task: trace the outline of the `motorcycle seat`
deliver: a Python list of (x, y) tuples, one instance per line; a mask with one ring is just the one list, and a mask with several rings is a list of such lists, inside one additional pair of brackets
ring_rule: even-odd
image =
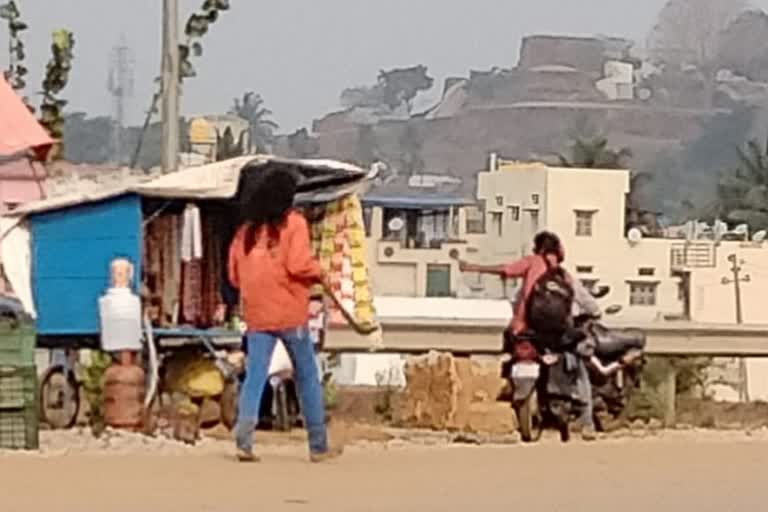
[(602, 360), (615, 361), (622, 357), (632, 349), (643, 350), (646, 345), (646, 336), (643, 332), (637, 331), (611, 331), (597, 337), (595, 351), (595, 355)]

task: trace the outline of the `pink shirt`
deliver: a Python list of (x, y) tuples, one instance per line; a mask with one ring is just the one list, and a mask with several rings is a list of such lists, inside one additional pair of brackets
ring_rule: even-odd
[(518, 335), (522, 333), (527, 329), (526, 316), (526, 306), (528, 298), (534, 286), (541, 276), (545, 274), (547, 270), (547, 265), (543, 257), (536, 255), (530, 255), (505, 265), (505, 276), (508, 278), (522, 278), (522, 300), (518, 300), (513, 316), (511, 326), (513, 334)]

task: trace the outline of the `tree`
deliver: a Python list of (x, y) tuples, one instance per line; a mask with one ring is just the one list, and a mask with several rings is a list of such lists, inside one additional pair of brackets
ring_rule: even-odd
[(720, 181), (718, 188), (718, 193), (720, 205), (720, 214), (730, 221), (747, 223), (754, 228), (764, 229), (768, 228), (768, 140), (763, 148), (758, 141), (753, 139), (748, 142), (744, 148), (738, 148), (739, 166)]
[(428, 68), (422, 64), (417, 66), (380, 71), (376, 85), (370, 87), (364, 86), (346, 89), (341, 93), (340, 102), (346, 108), (386, 108), (392, 111), (405, 103), (409, 114), (412, 110), (412, 101), (420, 92), (430, 90), (435, 80), (428, 75)]
[(379, 75), (378, 80), (383, 90), (383, 102), (393, 110), (403, 103), (407, 104), (408, 112), (412, 112), (412, 101), (420, 92), (430, 90), (435, 80), (428, 75), (428, 70), (426, 66), (422, 65), (411, 67), (394, 69), (387, 71), (382, 70)]
[(768, 81), (768, 48), (765, 43), (768, 39), (768, 14), (760, 10), (750, 10), (742, 13), (732, 21), (721, 35), (718, 52), (718, 61), (721, 67), (729, 69), (754, 81)]
[(626, 147), (616, 150), (608, 148), (608, 139), (599, 136), (591, 139), (583, 138), (577, 138), (570, 147), (570, 158), (563, 155), (558, 155), (560, 166), (565, 167), (615, 169), (626, 169), (626, 160), (632, 157), (632, 153), (631, 149)]
[(269, 152), (274, 140), (274, 133), (279, 127), (277, 123), (270, 119), (272, 112), (270, 109), (264, 107), (264, 101), (261, 95), (251, 92), (247, 92), (243, 94), (242, 99), (235, 98), (230, 113), (238, 116), (245, 120), (249, 123), (249, 134), (250, 144), (249, 151), (253, 149), (259, 152)]
[(68, 161), (79, 163), (100, 164), (106, 162), (110, 159), (110, 141), (113, 123), (109, 117), (103, 116), (88, 119), (85, 112), (76, 112), (65, 116), (63, 141), (64, 145), (64, 158)]
[(657, 21), (650, 34), (649, 41), (652, 58), (657, 64), (679, 68), (686, 65), (693, 66), (698, 70), (705, 89), (705, 95), (711, 107), (714, 98), (716, 74), (718, 70), (717, 60), (723, 32), (728, 26), (746, 7), (746, 2), (742, 0), (668, 0), (660, 12)]

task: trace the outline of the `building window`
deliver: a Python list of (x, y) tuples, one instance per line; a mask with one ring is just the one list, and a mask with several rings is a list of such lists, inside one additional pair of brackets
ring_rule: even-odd
[(481, 200), (481, 203), (475, 206), (470, 206), (466, 208), (466, 232), (469, 234), (485, 234), (485, 202)]
[(504, 202), (504, 198), (502, 195), (498, 195), (495, 197), (496, 205), (497, 206), (503, 206)]
[(651, 277), (655, 275), (655, 268), (651, 267), (643, 267), (638, 270), (638, 275), (644, 277)]
[(532, 194), (531, 199), (533, 204), (535, 205), (539, 205), (540, 201), (540, 195), (538, 194)]
[(594, 267), (590, 266), (577, 266), (576, 269), (577, 273), (582, 274), (592, 274), (594, 270)]
[(629, 285), (629, 300), (630, 306), (655, 306), (657, 301), (657, 293), (658, 283), (640, 282), (631, 282)]
[(576, 227), (576, 236), (583, 237), (591, 237), (593, 234), (593, 220), (595, 212), (589, 211), (575, 211)]
[(491, 215), (492, 226), (492, 230), (496, 233), (498, 237), (503, 237), (503, 216), (501, 212), (492, 212)]
[(512, 222), (516, 222), (520, 220), (520, 207), (518, 206), (510, 206), (509, 208)]

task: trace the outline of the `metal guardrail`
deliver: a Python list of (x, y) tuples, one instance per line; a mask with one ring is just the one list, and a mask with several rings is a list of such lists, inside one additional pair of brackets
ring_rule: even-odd
[[(677, 322), (660, 322), (631, 324), (615, 322), (608, 325), (617, 329), (635, 329), (644, 331), (647, 336), (647, 353), (655, 355), (680, 356), (757, 357), (768, 357), (768, 325), (732, 325)], [(502, 332), (507, 320), (482, 320), (403, 318), (386, 318), (381, 320), (384, 336), (384, 346), (382, 351), (389, 352), (417, 354), (432, 350), (450, 352), (458, 354), (496, 355), (500, 353)], [(371, 350), (368, 341), (350, 329), (337, 327), (331, 329), (326, 339), (325, 349), (334, 352), (367, 352)]]

